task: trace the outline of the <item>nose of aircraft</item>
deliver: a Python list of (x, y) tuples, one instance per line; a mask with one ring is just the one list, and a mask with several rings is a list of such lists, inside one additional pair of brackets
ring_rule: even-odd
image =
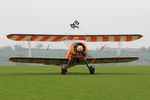
[(82, 51), (83, 49), (83, 47), (82, 46), (78, 46), (77, 49), (77, 51)]

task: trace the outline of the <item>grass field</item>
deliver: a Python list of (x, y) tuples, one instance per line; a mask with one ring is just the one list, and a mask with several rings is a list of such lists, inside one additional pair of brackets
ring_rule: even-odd
[(0, 100), (149, 100), (150, 98), (150, 66), (102, 66), (96, 67), (96, 71), (95, 75), (89, 75), (88, 69), (84, 66), (78, 66), (67, 70), (70, 71), (65, 75), (61, 75), (60, 72), (60, 68), (55, 66), (37, 66), (39, 67), (31, 66), (0, 66)]

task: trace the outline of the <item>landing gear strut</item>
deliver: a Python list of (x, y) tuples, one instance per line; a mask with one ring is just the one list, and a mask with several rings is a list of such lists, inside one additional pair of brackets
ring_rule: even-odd
[(69, 68), (70, 60), (68, 60), (68, 62), (66, 66), (64, 65), (61, 66), (61, 74), (64, 74), (62, 75), (66, 74), (67, 70), (68, 66)]
[(86, 59), (84, 60), (86, 65), (89, 70), (90, 74), (94, 74), (95, 70), (95, 66), (93, 65), (91, 65), (89, 66)]
[[(96, 66), (92, 65), (89, 66), (86, 59), (84, 60), (86, 65), (89, 70), (90, 74), (94, 74), (95, 72), (95, 67)], [(69, 59), (67, 65), (62, 65), (61, 68), (61, 74), (65, 75), (67, 71), (67, 69), (70, 63)]]

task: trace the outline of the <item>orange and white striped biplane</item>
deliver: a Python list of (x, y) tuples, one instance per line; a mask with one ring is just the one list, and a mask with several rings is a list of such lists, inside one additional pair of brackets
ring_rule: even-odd
[[(64, 58), (55, 58), (49, 57), (51, 58), (30, 57), (12, 57), (8, 59), (13, 62), (26, 63), (36, 63), (50, 65), (57, 65), (61, 66), (61, 74), (66, 74), (68, 68), (69, 68), (76, 65), (81, 64), (81, 65), (86, 64), (86, 65), (89, 70), (90, 74), (94, 74), (95, 70), (95, 66), (92, 64), (96, 64), (113, 63), (121, 63), (130, 62), (140, 59), (137, 57), (109, 57), (105, 58), (87, 57), (88, 49), (86, 45), (86, 43), (87, 42), (129, 42), (137, 40), (143, 37), (142, 35), (138, 34), (133, 34), (107, 35), (102, 35), (98, 34), (94, 35), (95, 34), (81, 35), (83, 34), (77, 35), (73, 35), (67, 34), (61, 35), (51, 34), (47, 35), (41, 34), (9, 34), (8, 33), (7, 38), (15, 41), (31, 41), (50, 42), (59, 42), (63, 41), (78, 40), (70, 44), (70, 49), (68, 53), (66, 54)], [(73, 27), (73, 29), (76, 28), (80, 28), (78, 27)], [(82, 41), (87, 41), (85, 42)]]

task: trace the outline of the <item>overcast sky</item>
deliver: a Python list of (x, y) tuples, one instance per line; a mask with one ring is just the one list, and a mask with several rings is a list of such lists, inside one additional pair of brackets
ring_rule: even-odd
[(133, 47), (137, 48), (142, 46), (149, 47), (150, 45), (150, 38), (149, 40), (150, 34), (150, 0), (0, 0), (0, 47), (3, 47), (7, 45), (13, 45), (19, 42), (14, 42), (14, 41), (6, 39), (6, 34), (11, 33), (24, 33), (28, 34), (33, 33), (64, 33), (70, 29), (70, 28), (69, 24), (75, 20), (77, 19), (81, 23), (80, 25), (81, 29), (88, 33), (139, 33), (145, 36), (141, 39), (133, 42), (123, 44), (124, 47)]

